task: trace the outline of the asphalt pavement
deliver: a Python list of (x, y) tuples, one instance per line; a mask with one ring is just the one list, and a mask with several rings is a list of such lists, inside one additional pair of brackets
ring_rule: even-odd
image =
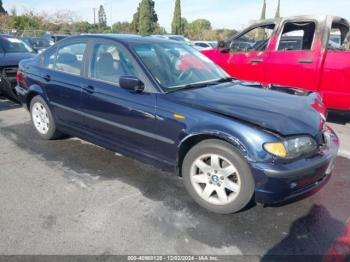
[(211, 213), (196, 205), (187, 194), (180, 178), (152, 167), (75, 138), (70, 138), (54, 141), (43, 141), (35, 133), (30, 123), (29, 114), (22, 108), (5, 100), (0, 100), (0, 254), (6, 255), (45, 254), (95, 255), (126, 254), (168, 254), (257, 255), (263, 257), (267, 255), (322, 255), (337, 252), (350, 254), (350, 152), (350, 127), (346, 118), (334, 116), (331, 123), (341, 138), (342, 145), (333, 177), (321, 191), (309, 198), (285, 206), (273, 207), (252, 206), (237, 214), (221, 215)]

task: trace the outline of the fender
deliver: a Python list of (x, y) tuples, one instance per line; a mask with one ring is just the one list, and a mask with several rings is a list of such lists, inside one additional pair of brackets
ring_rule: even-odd
[(179, 152), (181, 148), (184, 144), (188, 140), (197, 136), (209, 136), (216, 137), (220, 139), (224, 140), (232, 145), (238, 149), (242, 154), (249, 162), (253, 161), (250, 157), (247, 150), (246, 146), (237, 138), (225, 132), (216, 130), (203, 130), (205, 131), (198, 132), (194, 132), (189, 134), (182, 139), (178, 145), (177, 151)]
[(28, 89), (25, 89), (17, 85), (16, 88), (17, 93), (21, 95), (22, 96), (22, 100), (21, 98), (23, 104), (26, 105), (27, 109), (29, 109), (31, 99), (36, 95), (40, 95), (48, 104), (48, 99), (46, 93), (43, 88), (36, 84), (33, 84), (35, 85), (31, 85)]

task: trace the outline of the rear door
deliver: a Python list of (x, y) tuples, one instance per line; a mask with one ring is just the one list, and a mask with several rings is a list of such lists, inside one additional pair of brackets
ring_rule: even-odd
[[(91, 43), (89, 50), (90, 58), (87, 67), (87, 79), (83, 80), (82, 105), (82, 112), (84, 116), (86, 130), (95, 137), (119, 149), (133, 152), (142, 155), (149, 155), (153, 154), (154, 143), (156, 138), (155, 134), (155, 122), (156, 96), (154, 91), (129, 52), (127, 48), (116, 42), (105, 40), (97, 40)], [(119, 78), (122, 76), (135, 76), (145, 83), (146, 88), (144, 92), (138, 93), (129, 90), (123, 89), (119, 86)]]
[(76, 39), (72, 41), (66, 42), (54, 49), (49, 50), (45, 55), (43, 63), (43, 68), (41, 78), (41, 85), (44, 86), (46, 93), (58, 122), (70, 127), (80, 128), (82, 123), (82, 119), (79, 113), (81, 109), (81, 94), (82, 88), (81, 86), (84, 60), (86, 55), (87, 43), (85, 40), (80, 40)]
[(278, 40), (272, 49), (266, 61), (266, 82), (270, 84), (275, 84), (301, 88), (309, 90), (317, 90), (320, 78), (321, 58), (321, 52), (322, 42), (321, 35), (315, 32), (318, 32), (321, 25), (318, 21), (310, 20), (301, 21), (285, 20), (282, 24), (278, 34)]

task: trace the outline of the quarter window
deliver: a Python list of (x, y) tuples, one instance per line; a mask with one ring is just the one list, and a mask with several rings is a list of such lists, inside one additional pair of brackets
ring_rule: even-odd
[(123, 48), (116, 45), (112, 43), (99, 43), (95, 45), (92, 58), (90, 76), (91, 78), (119, 85), (119, 80), (121, 76), (136, 76), (134, 68), (126, 52)]
[(54, 69), (55, 60), (56, 56), (56, 49), (52, 49), (48, 51), (45, 55), (43, 61), (43, 66), (46, 68), (50, 69)]
[(81, 74), (83, 58), (86, 47), (86, 43), (75, 43), (73, 44), (67, 45), (58, 49), (56, 61), (55, 65), (55, 69), (59, 71), (65, 72), (76, 75), (80, 75)]

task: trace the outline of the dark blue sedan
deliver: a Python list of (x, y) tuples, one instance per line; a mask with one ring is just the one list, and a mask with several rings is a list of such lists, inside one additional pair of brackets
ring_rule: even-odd
[(154, 165), (168, 171), (173, 171), (182, 176), (186, 188), (195, 201), (202, 206), (216, 213), (230, 213), (239, 211), (251, 201), (270, 204), (302, 197), (316, 191), (327, 182), (333, 170), (339, 145), (337, 136), (325, 123), (323, 103), (319, 95), (296, 91), (294, 95), (282, 92), (283, 88), (272, 87), (267, 89), (253, 84), (241, 83), (230, 78), (224, 71), (193, 48), (180, 43), (155, 38), (123, 35), (86, 35), (65, 39), (34, 58), (22, 61), (17, 76), (18, 84), (16, 89), (22, 102), (31, 114), (33, 124), (38, 134), (45, 139), (55, 139), (64, 134), (76, 136), (125, 155)]

